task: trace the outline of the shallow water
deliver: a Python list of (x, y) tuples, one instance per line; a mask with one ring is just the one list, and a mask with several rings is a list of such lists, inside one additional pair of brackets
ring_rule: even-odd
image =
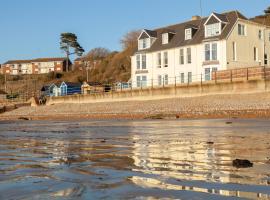
[[(87, 121), (59, 122), (40, 121), (20, 122), (0, 122), (0, 199), (161, 199), (270, 199), (270, 120), (233, 120), (233, 124), (226, 124), (225, 120), (169, 121), (165, 120), (149, 121), (116, 121)], [(239, 169), (232, 167), (232, 161), (237, 158), (248, 159), (254, 163), (253, 168)]]

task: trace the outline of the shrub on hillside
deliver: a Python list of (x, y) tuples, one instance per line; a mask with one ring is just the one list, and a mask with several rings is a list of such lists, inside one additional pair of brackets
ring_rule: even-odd
[(82, 83), (86, 81), (86, 77), (82, 76), (78, 76), (77, 78), (78, 82)]
[(19, 75), (16, 75), (12, 77), (12, 80), (15, 81), (23, 80), (23, 77)]
[(47, 74), (47, 78), (50, 80), (57, 79), (59, 79), (63, 77), (63, 74), (62, 73), (50, 72)]

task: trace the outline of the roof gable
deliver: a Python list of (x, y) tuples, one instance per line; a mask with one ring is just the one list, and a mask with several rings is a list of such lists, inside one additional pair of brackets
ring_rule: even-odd
[(152, 37), (156, 37), (157, 33), (155, 31), (147, 30), (148, 29), (143, 29), (139, 37), (137, 38), (139, 39), (143, 39)]
[(222, 14), (214, 13), (212, 13), (208, 18), (204, 24), (205, 25), (207, 25), (217, 23), (227, 23), (228, 21), (226, 15)]

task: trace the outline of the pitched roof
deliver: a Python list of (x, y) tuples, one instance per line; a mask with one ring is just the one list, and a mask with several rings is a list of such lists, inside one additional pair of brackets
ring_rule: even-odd
[(68, 86), (75, 87), (81, 87), (82, 84), (81, 83), (67, 82), (62, 82), (64, 83)]
[[(178, 24), (165, 27), (156, 29), (152, 31), (155, 31), (157, 36), (155, 41), (149, 49), (141, 50), (136, 51), (139, 52), (152, 52), (164, 50), (172, 48), (175, 48), (183, 46), (194, 45), (199, 44), (208, 39), (216, 39), (221, 40), (226, 38), (230, 32), (236, 22), (238, 18), (247, 20), (247, 18), (237, 11), (231, 11), (226, 13), (218, 14), (218, 18), (222, 18), (222, 20), (225, 20), (225, 16), (228, 23), (225, 25), (220, 35), (209, 38), (205, 38), (204, 29), (204, 24), (207, 20), (210, 17), (206, 17), (201, 19), (193, 20)], [(175, 32), (176, 33), (168, 44), (162, 44), (162, 34), (165, 30), (171, 30)], [(186, 27), (197, 27), (198, 29), (191, 40), (185, 40), (185, 31)]]
[(4, 64), (4, 65), (9, 64), (23, 64), (37, 62), (59, 62), (64, 61), (67, 59), (62, 57), (61, 58), (59, 57), (57, 58), (40, 58), (29, 60), (10, 60), (5, 63)]

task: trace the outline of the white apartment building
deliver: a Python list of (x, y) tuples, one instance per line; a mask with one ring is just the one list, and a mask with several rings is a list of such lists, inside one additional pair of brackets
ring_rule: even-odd
[(138, 50), (131, 58), (132, 65), (131, 70), (132, 87), (160, 86), (172, 84), (189, 83), (202, 80), (204, 81), (211, 80), (212, 72), (216, 71), (247, 67), (270, 66), (270, 28), (249, 20), (238, 11), (233, 11), (220, 14), (212, 13), (209, 17), (203, 18), (196, 16), (190, 21), (179, 24), (153, 30), (143, 29), (138, 39)]

